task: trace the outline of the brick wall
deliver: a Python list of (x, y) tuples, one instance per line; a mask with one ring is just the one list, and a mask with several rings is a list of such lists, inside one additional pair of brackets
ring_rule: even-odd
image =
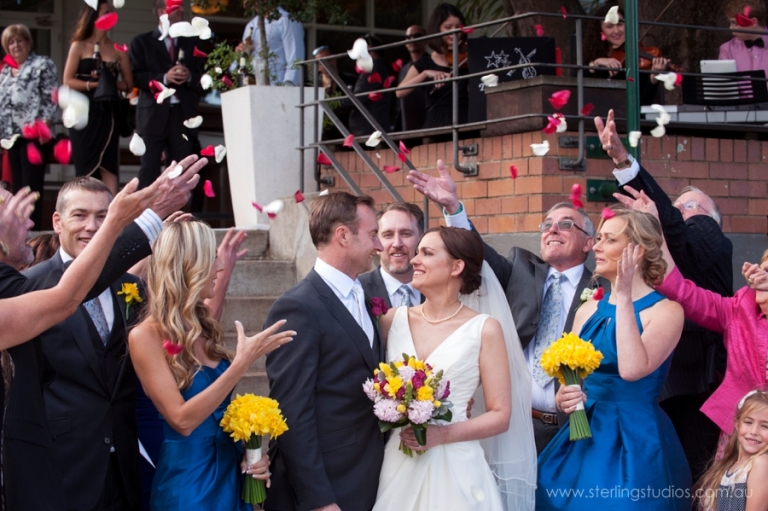
[[(478, 144), (479, 176), (465, 177), (453, 169), (451, 173), (458, 186), (458, 193), (478, 231), (483, 234), (536, 231), (544, 212), (556, 203), (567, 199), (572, 184), (580, 183), (585, 191), (587, 178), (612, 178), (613, 162), (607, 159), (587, 159), (587, 171), (561, 171), (557, 160), (562, 156), (575, 157), (578, 150), (558, 148), (556, 135), (546, 135), (539, 131), (462, 141)], [(716, 200), (723, 214), (723, 230), (728, 233), (768, 233), (768, 142), (677, 136), (658, 138), (643, 136), (641, 144), (642, 164), (672, 197), (687, 185), (697, 186)], [(379, 205), (394, 201), (354, 151), (336, 153), (340, 162), (364, 192), (373, 196)], [(436, 175), (435, 162), (439, 157), (452, 169), (452, 143), (444, 142), (413, 147), (410, 157), (416, 169)], [(406, 170), (386, 175), (407, 202), (418, 202), (422, 199), (405, 178)], [(373, 160), (383, 165), (398, 165), (407, 169), (383, 143), (378, 150), (369, 152)], [(534, 157), (529, 145), (549, 139), (551, 150), (545, 157)], [(586, 208), (595, 218), (607, 203), (589, 202), (584, 198)], [(435, 225), (442, 217), (435, 207), (430, 207), (430, 224)], [(337, 175), (334, 190), (349, 190), (343, 180)], [(512, 163), (518, 168), (518, 178), (513, 180), (508, 171)], [(335, 169), (322, 169), (325, 175), (336, 175)]]

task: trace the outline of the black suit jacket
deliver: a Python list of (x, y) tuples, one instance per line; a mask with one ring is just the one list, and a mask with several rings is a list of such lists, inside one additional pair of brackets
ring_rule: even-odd
[[(120, 465), (121, 477), (129, 503), (135, 508), (140, 506), (141, 477), (135, 409), (135, 374), (126, 353), (127, 326), (136, 319), (141, 303), (131, 305), (127, 319), (124, 298), (118, 295), (123, 283), (140, 284), (140, 279), (125, 273), (110, 286), (113, 303), (114, 323), (105, 347), (85, 307), (81, 305), (73, 315), (41, 334), (43, 352), (56, 373), (56, 378), (43, 390), (46, 412), (54, 439), (53, 448), (58, 466), (67, 468), (62, 473), (68, 509), (93, 509), (104, 489), (103, 478), (95, 478), (93, 474), (106, 474), (111, 454), (110, 449), (114, 448)], [(61, 257), (60, 253), (22, 273), (31, 278), (45, 274), (60, 279), (65, 269)]]
[[(697, 215), (686, 220), (651, 175), (642, 166), (637, 176), (626, 184), (638, 190), (643, 190), (656, 204), (665, 239), (675, 263), (685, 278), (691, 280), (700, 287), (713, 291), (723, 296), (732, 296), (733, 279), (732, 260), (733, 247), (731, 241), (725, 236), (715, 220), (705, 215)], [(662, 400), (679, 395), (692, 395), (709, 392), (715, 388), (719, 382), (718, 371), (724, 371), (725, 351), (721, 335), (702, 328), (686, 320), (683, 332), (674, 353), (668, 377), (661, 396)]]
[[(10, 511), (49, 510), (67, 510), (61, 474), (70, 468), (59, 465), (54, 456), (52, 435), (43, 398), (43, 390), (53, 379), (55, 374), (43, 353), (41, 338), (37, 337), (28, 342), (9, 349), (16, 370), (8, 392), (4, 421), (3, 454), (3, 475), (6, 509)], [(85, 300), (93, 299), (137, 262), (152, 252), (146, 236), (136, 223), (132, 223), (121, 234), (114, 246), (96, 284)], [(0, 298), (7, 298), (55, 286), (58, 282), (58, 276), (47, 273), (28, 278), (6, 265), (0, 263)]]
[(280, 319), (288, 319), (285, 328), (298, 332), (293, 341), (267, 355), (266, 368), (270, 385), (270, 396), (278, 401), (290, 429), (273, 443), (270, 448), (272, 479), (264, 509), (276, 511), (306, 511), (336, 502), (343, 511), (370, 511), (375, 501), (384, 447), (384, 437), (380, 432), (371, 402), (362, 391), (362, 385), (384, 358), (384, 350), (376, 327), (373, 350), (363, 331), (349, 312), (322, 278), (312, 269), (307, 277), (277, 300), (268, 314), (265, 325), (270, 325)]
[[(388, 307), (392, 307), (391, 301), (381, 273), (381, 269), (380, 267), (361, 275), (357, 278), (360, 281), (367, 298), (378, 297), (384, 299)], [(421, 303), (423, 303), (425, 299), (424, 295), (421, 295)]]
[[(163, 83), (164, 74), (174, 66), (180, 49), (184, 51), (183, 64), (190, 70), (190, 79), (184, 84), (179, 86), (171, 84), (166, 86), (176, 89), (175, 95), (179, 100), (183, 119), (188, 119), (197, 115), (199, 99), (198, 94), (204, 59), (193, 56), (195, 46), (200, 44), (199, 38), (178, 37), (175, 41), (176, 56), (172, 59), (163, 41), (159, 41), (160, 32), (158, 28), (153, 31), (136, 36), (131, 40), (129, 54), (135, 84), (140, 90), (139, 100), (136, 113), (136, 131), (141, 137), (163, 134), (168, 120), (171, 105), (170, 98), (158, 105), (148, 83), (153, 80)], [(197, 129), (190, 131), (196, 138)]]

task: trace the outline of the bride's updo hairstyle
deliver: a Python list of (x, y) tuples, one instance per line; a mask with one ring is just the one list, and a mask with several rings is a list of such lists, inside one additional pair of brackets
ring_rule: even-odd
[(153, 245), (147, 266), (147, 284), (148, 302), (145, 314), (155, 319), (162, 329), (164, 338), (184, 348), (176, 355), (167, 355), (168, 362), (179, 390), (187, 388), (202, 365), (193, 352), (193, 343), (201, 336), (204, 340), (203, 348), (207, 356), (214, 360), (230, 359), (232, 354), (226, 349), (219, 323), (211, 317), (209, 309), (199, 297), (209, 281), (216, 257), (216, 242), (214, 232), (207, 224), (197, 221), (167, 223)]
[(482, 241), (477, 231), (451, 227), (438, 226), (429, 230), (424, 234), (435, 232), (439, 234), (445, 246), (448, 253), (453, 259), (464, 261), (464, 269), (460, 276), (462, 283), (460, 290), (460, 294), (470, 294), (479, 288), (481, 284), (481, 272), (483, 263), (484, 249)]
[[(661, 225), (658, 219), (650, 214), (630, 209), (620, 204), (611, 206), (610, 210), (614, 213), (614, 218), (620, 218), (627, 221), (623, 231), (627, 236), (630, 243), (641, 246), (645, 251), (640, 268), (641, 275), (645, 283), (652, 287), (662, 282), (666, 273), (667, 265), (662, 253), (663, 237)], [(598, 233), (606, 220), (602, 218), (598, 226)]]

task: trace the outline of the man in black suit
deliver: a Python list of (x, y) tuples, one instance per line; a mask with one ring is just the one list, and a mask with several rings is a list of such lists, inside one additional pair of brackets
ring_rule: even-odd
[[(698, 286), (725, 296), (733, 295), (732, 243), (721, 231), (721, 214), (714, 200), (695, 187), (686, 187), (674, 203), (647, 171), (630, 156), (620, 141), (611, 110), (605, 124), (598, 117), (594, 120), (604, 148), (613, 159), (617, 167), (614, 174), (625, 195), (615, 194), (616, 198), (629, 207), (633, 206), (640, 190), (656, 203), (665, 239), (675, 263), (685, 278), (691, 280)], [(699, 410), (719, 384), (725, 365), (725, 350), (721, 336), (686, 320), (679, 342), (674, 352), (670, 369), (661, 397), (661, 405), (671, 419), (685, 451), (694, 482), (702, 475), (715, 452), (720, 429)]]
[[(7, 397), (4, 420), (3, 453), (3, 479), (5, 495), (5, 508), (10, 511), (44, 510), (55, 511), (69, 509), (62, 481), (62, 474), (72, 469), (70, 464), (62, 465), (54, 454), (54, 440), (47, 416), (42, 389), (51, 383), (56, 375), (44, 354), (40, 336), (7, 350), (13, 360), (15, 370)], [(197, 156), (191, 156), (180, 163), (187, 171), (172, 181), (154, 205), (123, 231), (113, 247), (96, 284), (85, 299), (90, 300), (97, 297), (132, 266), (151, 253), (151, 244), (162, 228), (161, 220), (187, 202), (191, 191), (199, 181), (198, 173), (206, 160), (197, 161)], [(4, 260), (0, 267), (0, 298), (18, 296), (32, 291), (51, 288), (57, 284), (61, 275), (54, 272), (25, 276), (12, 269), (21, 262), (17, 260)], [(92, 484), (103, 484), (105, 472), (91, 474)], [(22, 247), (9, 251), (23, 256), (26, 252)], [(40, 481), (44, 481), (45, 489), (41, 491)], [(104, 445), (104, 437), (99, 441)]]
[[(540, 228), (541, 234), (540, 257), (522, 248), (513, 247), (508, 257), (502, 256), (485, 243), (485, 259), (493, 270), (505, 291), (528, 366), (533, 376), (532, 393), (532, 416), (537, 452), (540, 453), (568, 418), (556, 406), (555, 397), (559, 384), (556, 379), (549, 378), (540, 369), (540, 355), (544, 348), (556, 340), (552, 338), (536, 340), (537, 333), (552, 329), (538, 328), (543, 322), (545, 304), (550, 303), (556, 319), (556, 332), (570, 331), (576, 311), (582, 302), (581, 297), (583, 291), (590, 286), (592, 272), (583, 265), (594, 243), (594, 226), (584, 210), (575, 208), (569, 203), (558, 203), (548, 211)], [(409, 172), (408, 179), (417, 190), (443, 207), (447, 225), (467, 229), (473, 229), (458, 197), (455, 184), (440, 159), (438, 163), (439, 179), (416, 171)], [(608, 284), (601, 279), (599, 284), (605, 288)]]
[(410, 260), (415, 256), (418, 243), (424, 230), (424, 215), (420, 208), (412, 204), (399, 202), (390, 204), (378, 215), (379, 237), (382, 247), (380, 255), (380, 267), (358, 277), (368, 298), (377, 297), (384, 299), (388, 307), (405, 305), (409, 307), (423, 302), (423, 295), (411, 285), (413, 270)]
[[(139, 172), (140, 188), (148, 186), (160, 175), (162, 154), (165, 150), (165, 162), (166, 166), (172, 161), (179, 161), (194, 152), (198, 130), (185, 127), (183, 121), (198, 116), (199, 85), (202, 72), (203, 58), (193, 56), (195, 47), (201, 42), (198, 37), (166, 37), (161, 40), (161, 30), (159, 26), (154, 31), (136, 36), (131, 40), (129, 55), (135, 84), (140, 90), (136, 116), (136, 133), (142, 137), (147, 150), (141, 158), (141, 167)], [(157, 17), (167, 14), (170, 25), (184, 20), (184, 8), (177, 4), (166, 10), (166, 0), (154, 0), (154, 9)], [(158, 105), (150, 85), (151, 80), (160, 82), (177, 92)]]
[(360, 389), (385, 356), (375, 319), (367, 306), (358, 275), (370, 269), (373, 256), (381, 247), (377, 234), (378, 227), (371, 197), (355, 197), (342, 192), (319, 197), (312, 202), (309, 220), (310, 235), (319, 253), (314, 267), (307, 277), (277, 300), (266, 318), (266, 323), (271, 324), (278, 319), (288, 319), (285, 327), (299, 332), (294, 341), (267, 355), (266, 368), (270, 385), (270, 396), (279, 402), (290, 429), (270, 446), (272, 478), (264, 509), (274, 511), (370, 511), (375, 501), (385, 442), (372, 409), (372, 404)]

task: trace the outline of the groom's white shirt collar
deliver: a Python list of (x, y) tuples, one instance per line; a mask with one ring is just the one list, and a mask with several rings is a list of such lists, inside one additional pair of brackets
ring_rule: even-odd
[(327, 263), (318, 257), (314, 266), (315, 270), (320, 276), (331, 288), (334, 292), (342, 301), (349, 296), (357, 280), (353, 280), (347, 275)]

